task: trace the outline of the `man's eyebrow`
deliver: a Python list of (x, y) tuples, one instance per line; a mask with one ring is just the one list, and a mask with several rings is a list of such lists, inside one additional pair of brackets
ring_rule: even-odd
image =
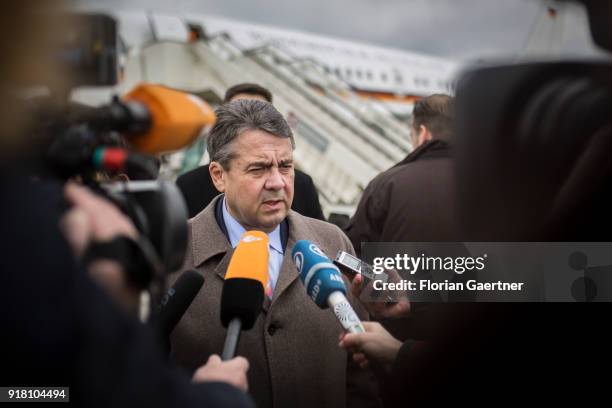
[[(259, 160), (251, 162), (246, 165), (245, 169), (250, 169), (254, 167), (258, 167), (269, 168), (273, 166), (273, 161), (269, 160), (265, 160), (261, 159), (263, 160)], [(279, 166), (287, 165), (289, 164), (293, 164), (293, 160), (292, 158), (288, 158), (286, 159), (281, 159), (279, 162)]]
[(265, 161), (261, 160), (263, 161), (257, 161), (249, 163), (248, 162), (247, 168), (258, 167), (268, 167), (272, 166), (272, 162), (270, 161)]

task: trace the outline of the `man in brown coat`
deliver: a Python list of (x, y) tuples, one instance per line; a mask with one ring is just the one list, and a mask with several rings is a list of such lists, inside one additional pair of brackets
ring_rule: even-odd
[[(335, 407), (376, 405), (374, 380), (370, 374), (350, 365), (346, 353), (338, 347), (338, 336), (342, 329), (331, 311), (319, 309), (307, 295), (291, 258), (291, 249), (297, 240), (306, 239), (315, 243), (329, 255), (334, 256), (338, 250), (353, 251), (351, 243), (338, 228), (325, 222), (308, 218), (290, 210), (293, 194), (293, 137), (290, 129), (280, 113), (269, 103), (252, 100), (241, 100), (220, 106), (216, 111), (217, 122), (210, 135), (209, 148), (211, 157), (210, 172), (216, 188), (224, 194), (216, 198), (200, 213), (190, 221), (190, 241), (185, 268), (198, 269), (205, 277), (206, 283), (173, 333), (171, 357), (184, 367), (194, 368), (222, 349), (226, 331), (220, 323), (220, 297), (225, 275), (233, 250), (245, 230), (257, 229), (270, 236), (270, 257), (269, 268), (272, 296), (265, 299), (263, 310), (252, 329), (241, 334), (236, 354), (246, 357), (251, 365), (248, 373), (249, 391), (259, 407)], [(363, 319), (367, 315), (357, 306), (357, 311)]]

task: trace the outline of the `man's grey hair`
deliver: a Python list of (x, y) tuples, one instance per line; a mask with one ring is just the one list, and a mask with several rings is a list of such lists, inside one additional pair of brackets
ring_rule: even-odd
[(228, 170), (230, 161), (236, 157), (232, 144), (237, 137), (247, 130), (261, 130), (281, 138), (289, 138), (293, 149), (295, 145), (292, 131), (280, 112), (276, 110), (272, 104), (258, 100), (241, 99), (221, 105), (215, 110), (216, 122), (209, 135), (207, 146), (211, 160), (220, 163), (223, 168)]

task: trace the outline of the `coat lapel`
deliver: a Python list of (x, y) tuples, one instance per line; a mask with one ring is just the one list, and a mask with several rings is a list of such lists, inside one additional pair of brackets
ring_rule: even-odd
[(291, 252), (290, 248), (292, 249), (295, 242), (294, 240), (293, 243), (289, 239), (288, 243), (283, 260), (279, 276), (273, 295), (272, 304), (279, 298), (282, 294), (299, 276), (296, 269), (291, 256)]
[[(291, 253), (296, 242), (300, 239), (306, 239), (313, 240), (308, 231), (297, 213), (290, 211), (287, 218), (289, 231), (287, 243), (279, 276), (273, 295), (272, 306), (276, 301), (286, 290), (290, 286), (299, 278), (296, 267), (292, 259)], [(299, 230), (300, 236), (296, 235)]]
[(220, 254), (226, 254), (216, 269), (217, 274), (224, 278), (226, 269), (233, 251), (231, 246), (227, 239), (217, 224), (214, 214), (216, 203), (222, 196), (218, 196), (201, 212), (189, 221), (192, 244), (191, 247), (193, 258), (194, 267), (198, 267), (211, 258)]
[[(216, 222), (214, 211), (216, 203), (220, 196), (212, 201), (205, 209), (189, 221), (191, 229), (192, 249), (193, 261), (196, 268), (215, 256), (224, 256), (216, 267), (214, 273), (223, 281), (233, 252), (232, 247)], [(279, 277), (271, 301), (266, 297), (264, 301), (264, 311), (267, 311), (294, 281), (298, 280), (299, 276), (291, 256), (291, 252), (298, 239), (306, 239), (314, 241), (316, 234), (311, 233), (307, 226), (296, 213), (290, 211), (288, 217), (288, 225), (289, 233)], [(298, 230), (301, 236), (295, 235)]]

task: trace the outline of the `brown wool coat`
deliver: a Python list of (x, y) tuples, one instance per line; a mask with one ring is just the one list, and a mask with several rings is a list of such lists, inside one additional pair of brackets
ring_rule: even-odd
[[(348, 239), (335, 225), (303, 216), (291, 210), (288, 215), (288, 242), (272, 301), (266, 298), (263, 311), (250, 331), (242, 332), (236, 354), (247, 358), (250, 364), (248, 375), (249, 391), (259, 407), (321, 407), (376, 406), (374, 379), (371, 373), (350, 365), (347, 370), (347, 354), (338, 347), (338, 337), (342, 329), (331, 311), (319, 309), (307, 295), (291, 258), (291, 250), (297, 240), (306, 239), (315, 243), (331, 258), (340, 250), (355, 253)], [(193, 369), (205, 363), (212, 353), (221, 354), (226, 332), (220, 321), (220, 297), (226, 270), (233, 251), (230, 244), (217, 224), (214, 213), (217, 198), (189, 222), (189, 242), (187, 258), (183, 269), (195, 269), (205, 276), (205, 284), (173, 333), (171, 340), (171, 358), (182, 366)], [(355, 308), (362, 318), (367, 317), (360, 307)], [(176, 280), (180, 273), (171, 275), (171, 281)]]

